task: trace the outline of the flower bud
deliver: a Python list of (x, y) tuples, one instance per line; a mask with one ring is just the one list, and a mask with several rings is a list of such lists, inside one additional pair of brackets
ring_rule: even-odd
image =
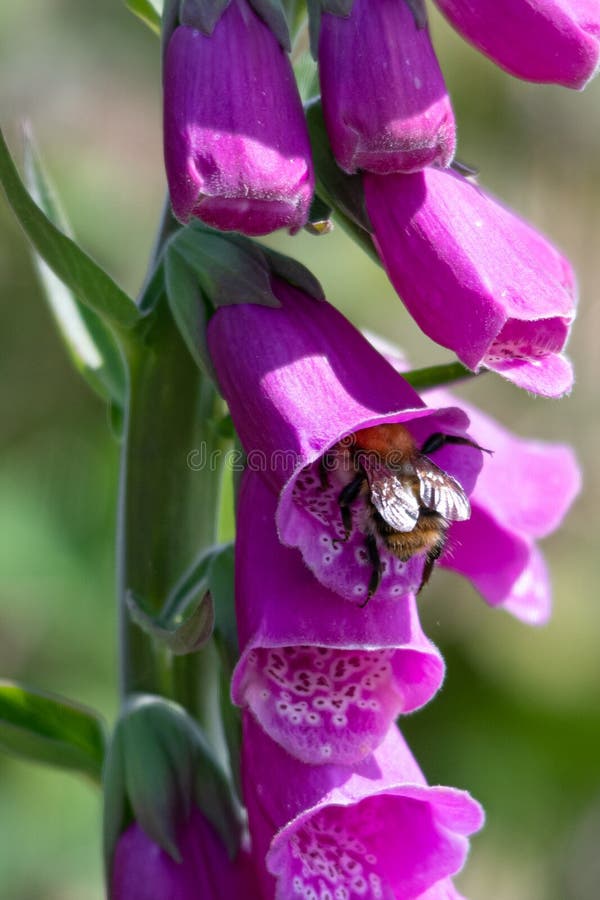
[[(149, 695), (135, 695), (128, 699), (115, 728), (104, 770), (104, 849), (107, 880), (112, 885), (115, 900), (166, 900), (171, 897), (185, 899), (192, 894), (169, 892), (172, 886), (189, 884), (189, 872), (198, 871), (203, 861), (191, 851), (194, 831), (210, 833), (212, 846), (220, 845), (219, 852), (222, 858), (233, 858), (238, 851), (240, 830), (237, 812), (226, 777), (217, 763), (199, 727), (183, 708), (162, 698)], [(144, 860), (156, 870), (162, 892), (151, 893), (152, 885), (137, 885), (139, 893), (128, 893), (129, 886), (135, 885), (135, 877), (129, 873), (130, 862), (134, 873), (144, 867)]]
[(393, 285), (416, 322), (431, 339), (454, 351), (465, 365), (474, 370), (486, 365), (524, 389), (545, 396), (560, 396), (572, 388), (573, 374), (569, 363), (562, 354), (575, 313), (575, 281), (569, 262), (541, 235), (486, 194), (481, 188), (453, 172), (430, 168), (414, 175), (364, 176), (366, 206), (373, 228), (373, 239)]
[(339, 165), (347, 172), (355, 172), (359, 169), (385, 174), (393, 172), (412, 172), (435, 163), (445, 167), (452, 161), (455, 145), (455, 125), (451, 105), (427, 27), (419, 27), (407, 0), (354, 0), (350, 16), (344, 17), (326, 12), (322, 15), (318, 50), (323, 110), (331, 145)]
[(434, 0), (450, 22), (464, 38), (510, 73), (525, 80), (554, 83), (577, 89), (582, 89), (597, 71), (600, 55), (600, 6), (596, 0), (505, 0), (500, 4), (495, 0)]
[(218, 900), (240, 897), (257, 900), (259, 893), (254, 880), (254, 873), (247, 855), (242, 849), (234, 860), (230, 860), (225, 846), (207, 820), (198, 809), (194, 808), (186, 822), (178, 828), (178, 844), (181, 856), (180, 862), (175, 860), (148, 836), (137, 822), (132, 823), (120, 837), (114, 855), (110, 900)]
[(179, 26), (171, 36), (166, 55), (164, 79), (164, 142), (165, 162), (174, 214), (184, 223), (194, 215), (212, 227), (226, 231), (235, 230), (252, 235), (262, 235), (283, 227), (296, 232), (307, 220), (314, 183), (307, 128), (291, 65), (276, 37), (245, 0), (232, 0), (209, 36), (191, 27)]

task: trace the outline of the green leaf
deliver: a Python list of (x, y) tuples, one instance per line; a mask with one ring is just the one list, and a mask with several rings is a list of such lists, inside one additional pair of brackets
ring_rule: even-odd
[(191, 355), (200, 369), (215, 377), (207, 345), (206, 328), (208, 317), (207, 305), (195, 275), (177, 249), (168, 247), (165, 252), (165, 277), (167, 297), (172, 314), (181, 335)]
[(240, 832), (238, 815), (226, 775), (216, 760), (201, 729), (182, 707), (161, 697), (149, 695), (136, 695), (128, 699), (117, 723), (108, 753), (104, 774), (104, 852), (107, 875), (109, 879), (113, 854), (119, 836), (133, 818), (137, 820), (147, 834), (175, 860), (181, 860), (177, 838), (178, 827), (186, 818), (195, 803), (212, 823), (233, 857), (239, 846)]
[(235, 566), (235, 555), (234, 544), (230, 543), (220, 548), (211, 557), (207, 578), (215, 609), (215, 627), (226, 653), (226, 658), (222, 659), (231, 673), (237, 661), (238, 655), (238, 643), (236, 626), (234, 578)]
[(263, 252), (264, 248), (242, 239), (237, 235), (227, 236), (191, 226), (180, 230), (169, 242), (168, 252), (177, 252), (185, 261), (196, 277), (204, 293), (215, 309), (221, 306), (242, 303), (254, 303), (275, 307), (281, 306), (271, 290), (269, 272)]
[(127, 331), (139, 321), (140, 314), (134, 301), (125, 294), (102, 268), (96, 263), (70, 238), (54, 225), (30, 196), (21, 179), (9, 151), (3, 135), (0, 130), (0, 179), (9, 203), (27, 236), (40, 256), (54, 273), (80, 300), (120, 333)]
[(234, 588), (235, 568), (235, 549), (232, 543), (222, 547), (213, 557), (208, 573), (208, 580), (215, 607), (215, 644), (221, 661), (219, 680), (219, 699), (223, 732), (227, 746), (232, 774), (238, 793), (242, 797), (241, 780), (241, 741), (242, 735), (240, 710), (231, 703), (230, 687), (232, 674), (239, 657), (235, 610), (235, 592)]
[(366, 209), (361, 175), (348, 175), (338, 167), (331, 149), (325, 126), (320, 98), (305, 104), (306, 116), (310, 137), (317, 184), (316, 191), (322, 202), (334, 210), (334, 217), (347, 232), (377, 264), (381, 264), (371, 238), (372, 229)]
[[(233, 608), (234, 588), (235, 546), (232, 542), (215, 549), (212, 553), (210, 558), (207, 577), (209, 586), (215, 600), (215, 604), (223, 610), (231, 611)], [(219, 617), (219, 622), (223, 625), (223, 620)]]
[(60, 697), (27, 688), (17, 683), (3, 680), (0, 684), (0, 749), (30, 760), (82, 772), (100, 781), (105, 745), (104, 729), (100, 718), (91, 710)]
[(264, 21), (275, 36), (285, 52), (289, 53), (291, 49), (291, 45), (288, 25), (285, 13), (280, 0), (249, 0), (250, 3), (257, 15)]
[(140, 600), (132, 594), (128, 594), (127, 599), (128, 610), (133, 621), (147, 633), (165, 646), (175, 655), (184, 655), (198, 651), (211, 638), (214, 621), (214, 610), (211, 596), (208, 591), (203, 591), (200, 596), (186, 611), (185, 615), (178, 616), (174, 622), (162, 624), (162, 616), (160, 620), (152, 617), (144, 608)]
[(208, 548), (202, 550), (198, 556), (180, 578), (171, 591), (165, 602), (159, 619), (162, 625), (176, 620), (177, 616), (185, 611), (199, 594), (205, 594), (209, 584), (207, 575), (214, 552), (218, 553), (220, 548)]
[(162, 9), (163, 5), (162, 0), (125, 0), (125, 4), (128, 9), (142, 20), (155, 34), (160, 35), (161, 25)]
[(269, 268), (263, 247), (237, 235), (224, 236), (194, 224), (180, 230), (168, 242), (163, 256), (167, 296), (173, 317), (192, 356), (202, 370), (215, 377), (208, 349), (206, 332), (209, 314), (220, 306), (241, 303), (254, 303), (275, 307), (281, 306), (271, 289)]
[[(97, 314), (80, 302), (76, 296), (54, 273), (35, 250), (33, 256), (45, 296), (73, 363), (93, 389), (106, 400), (110, 400), (122, 408), (125, 402), (126, 384), (126, 374), (120, 350), (112, 333)], [(69, 236), (70, 229), (51, 185), (46, 176), (30, 135), (25, 134), (25, 182), (32, 198), (50, 221)]]
[(424, 0), (406, 0), (407, 3), (413, 15), (417, 28), (421, 30), (427, 27), (428, 20), (426, 7), (425, 6)]
[[(323, 11), (337, 16), (344, 17), (350, 16), (354, 4), (354, 0), (321, 0), (321, 6)], [(412, 0), (407, 0), (410, 4)]]
[(231, 0), (182, 0), (180, 7), (180, 12), (179, 16), (181, 24), (195, 29), (200, 31), (208, 36), (210, 36)]
[(285, 280), (290, 284), (317, 300), (325, 299), (323, 288), (318, 280), (304, 265), (292, 258), (268, 247), (264, 246), (262, 250), (274, 275)]

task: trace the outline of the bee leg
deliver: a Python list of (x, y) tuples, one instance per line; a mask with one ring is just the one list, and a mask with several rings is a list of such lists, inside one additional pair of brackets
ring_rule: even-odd
[(374, 534), (367, 534), (365, 542), (368, 556), (373, 568), (368, 587), (367, 598), (359, 607), (364, 608), (375, 593), (380, 585), (382, 572), (382, 563)]
[(361, 471), (343, 488), (338, 497), (338, 503), (340, 507), (341, 515), (345, 533), (344, 541), (348, 540), (352, 531), (352, 516), (350, 506), (357, 498), (359, 495), (365, 480), (365, 476)]
[(425, 585), (428, 583), (436, 561), (439, 559), (443, 552), (446, 542), (445, 535), (429, 550), (427, 554), (422, 576), (421, 582), (418, 589), (417, 594), (419, 594)]
[(421, 447), (421, 452), (427, 456), (440, 449), (447, 444), (464, 445), (472, 447), (486, 453), (491, 454), (493, 451), (482, 447), (475, 442), (468, 438), (459, 436), (445, 434), (438, 432), (429, 436)]

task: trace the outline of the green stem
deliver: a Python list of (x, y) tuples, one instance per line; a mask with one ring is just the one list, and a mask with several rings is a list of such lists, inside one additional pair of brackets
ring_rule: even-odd
[(218, 400), (213, 387), (200, 372), (187, 350), (171, 317), (166, 301), (163, 297), (139, 341), (128, 350), (129, 390), (125, 438), (122, 455), (118, 534), (118, 578), (121, 624), (121, 690), (124, 697), (131, 692), (143, 691), (173, 695), (173, 664), (169, 653), (155, 646), (154, 640), (130, 620), (126, 603), (128, 591), (140, 597), (148, 614), (158, 615), (170, 591), (201, 548), (215, 541), (220, 485), (220, 467), (206, 465), (201, 471), (189, 464), (190, 453), (199, 449), (202, 440), (208, 460), (216, 442), (210, 426)]
[(426, 390), (478, 377), (484, 372), (474, 372), (459, 362), (452, 363), (418, 369), (401, 373), (402, 377), (412, 385), (417, 390)]

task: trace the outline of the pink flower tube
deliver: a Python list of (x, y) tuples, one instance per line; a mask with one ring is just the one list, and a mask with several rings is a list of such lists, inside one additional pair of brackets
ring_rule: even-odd
[[(339, 503), (340, 490), (352, 479), (352, 472), (341, 469), (325, 477), (322, 468), (325, 453), (359, 429), (393, 423), (403, 424), (418, 447), (435, 432), (464, 437), (469, 419), (457, 409), (429, 409), (395, 370), (335, 308), (325, 302), (315, 301), (283, 282), (273, 281), (274, 290), (282, 304), (281, 309), (249, 304), (217, 309), (208, 326), (208, 347), (218, 379), (248, 459), (248, 468), (258, 470), (279, 498), (276, 519), (279, 536), (284, 544), (301, 549), (304, 560), (322, 584), (357, 603), (365, 603), (374, 566), (365, 547), (368, 527), (364, 520), (368, 510), (364, 493), (353, 502), (350, 533), (346, 536)], [(395, 600), (419, 589), (424, 571), (425, 557), (419, 554), (403, 561), (381, 547), (381, 578), (376, 601)], [(436, 464), (459, 484), (466, 495), (471, 492), (482, 463), (482, 453), (474, 447), (453, 445), (442, 448), (435, 456)]]
[(259, 475), (250, 472), (245, 475), (239, 497), (236, 548), (236, 592), (238, 633), (242, 654), (233, 676), (232, 695), (235, 703), (248, 707), (267, 733), (300, 760), (313, 764), (328, 762), (351, 764), (366, 756), (379, 744), (398, 715), (421, 707), (438, 691), (445, 671), (440, 654), (421, 631), (413, 596), (374, 603), (367, 613), (322, 586), (307, 569), (297, 551), (285, 548), (279, 541), (275, 529), (276, 497)]
[(188, 822), (180, 828), (178, 838), (182, 860), (177, 862), (149, 838), (137, 822), (132, 823), (121, 836), (116, 847), (113, 861), (110, 900), (196, 900), (201, 897), (205, 900), (223, 900), (229, 898), (243, 897), (249, 900), (260, 900), (260, 893), (248, 854), (241, 850), (235, 861), (231, 861), (224, 846), (209, 823), (198, 809), (193, 809)]
[(350, 173), (362, 169), (383, 174), (394, 172), (413, 172), (435, 163), (446, 167), (452, 161), (455, 145), (455, 125), (451, 104), (427, 28), (418, 26), (406, 0), (355, 0), (348, 17), (326, 13), (322, 14), (318, 54), (323, 112), (333, 152), (341, 168)]
[[(471, 431), (477, 441), (494, 449), (493, 456), (486, 460), (471, 497), (471, 517), (468, 522), (454, 523), (451, 527), (447, 550), (439, 563), (468, 577), (489, 604), (501, 607), (528, 624), (542, 624), (548, 619), (551, 609), (551, 587), (544, 559), (536, 542), (555, 531), (560, 525), (581, 487), (581, 475), (573, 450), (566, 445), (523, 439), (513, 434), (479, 410), (461, 400), (460, 404), (471, 420)], [(449, 395), (430, 391), (426, 397), (432, 402), (449, 401)]]
[(216, 229), (240, 231), (249, 235), (263, 235), (283, 227), (295, 232), (306, 223), (314, 185), (309, 139), (291, 64), (274, 35), (245, 0), (231, 0), (210, 36), (189, 27), (179, 26), (170, 38), (164, 72), (164, 145), (165, 163), (174, 213), (183, 223), (195, 216)]
[(536, 82), (550, 82), (581, 90), (596, 73), (600, 57), (600, 7), (597, 0), (435, 0), (437, 5), (450, 22), (463, 37), (507, 71), (520, 78)]
[(494, 370), (522, 388), (543, 396), (558, 397), (571, 389), (574, 376), (569, 361), (562, 355), (575, 314), (575, 279), (568, 261), (540, 234), (494, 200), (480, 188), (454, 172), (432, 168), (414, 175), (364, 176), (366, 205), (374, 230), (374, 242), (393, 285), (421, 329), (439, 344), (453, 350), (464, 364), (474, 370), (484, 366)]
[(343, 900), (418, 900), (442, 900), (459, 897), (447, 880), (463, 867), (469, 848), (468, 836), (483, 826), (482, 808), (465, 792), (448, 787), (429, 787), (399, 732), (393, 725), (377, 750), (353, 769), (337, 765), (306, 766), (293, 758), (267, 736), (249, 714), (245, 719), (243, 750), (243, 779), (255, 860), (266, 859), (262, 875), (264, 896), (284, 900), (297, 896)]
[[(551, 610), (551, 587), (544, 558), (537, 545), (538, 540), (552, 533), (560, 526), (581, 488), (581, 473), (574, 451), (568, 445), (527, 439), (517, 436), (476, 407), (444, 389), (423, 391), (423, 398), (434, 406), (457, 404), (469, 415), (471, 433), (478, 444), (494, 451), (487, 456), (471, 497), (471, 516), (468, 521), (451, 525), (446, 551), (439, 562), (441, 566), (458, 572), (468, 578), (489, 604), (504, 609), (528, 624), (541, 625), (548, 620)], [(409, 363), (399, 349), (375, 335), (369, 335), (369, 340), (400, 373), (409, 369)]]

